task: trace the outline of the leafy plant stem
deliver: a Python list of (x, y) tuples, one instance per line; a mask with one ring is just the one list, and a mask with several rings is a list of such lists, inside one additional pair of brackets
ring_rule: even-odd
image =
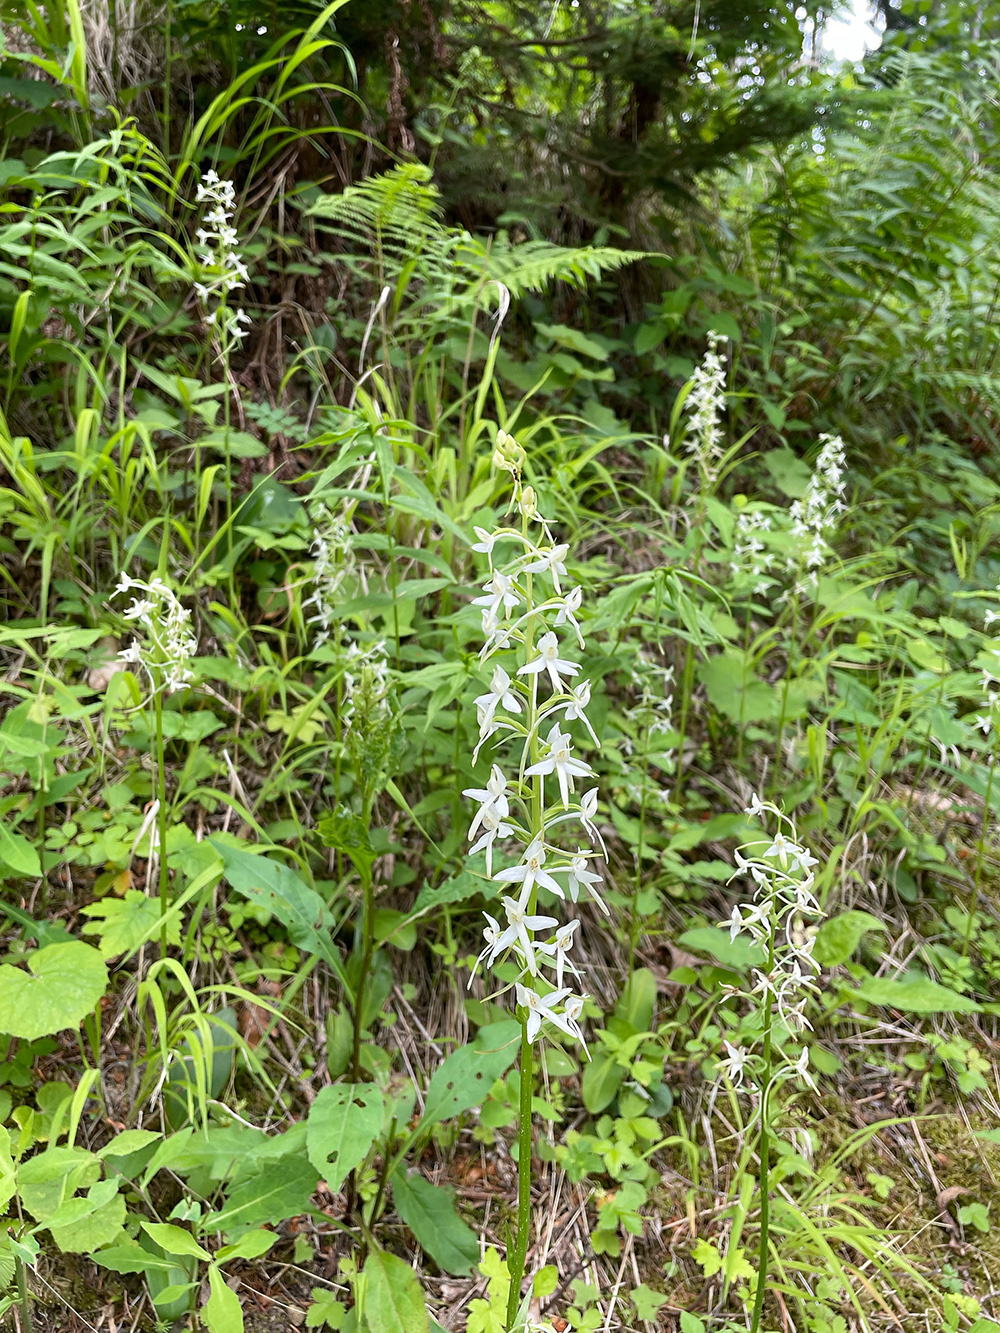
[(163, 729), (162, 689), (157, 689), (154, 698), (154, 723), (157, 759), (157, 792), (158, 862), (160, 913), (161, 918), (160, 939), (161, 956), (165, 957), (167, 953), (167, 926), (166, 919), (169, 908), (169, 873), (166, 850), (167, 818), (165, 752)]
[[(769, 989), (765, 998), (762, 1055), (764, 1064), (760, 1112), (761, 1123), (758, 1147), (759, 1159), (760, 1233), (757, 1277), (750, 1333), (758, 1333), (762, 1316), (769, 1257), (769, 1224), (770, 1220), (769, 1169), (770, 1136), (769, 1129), (769, 1096), (772, 1073), (772, 1017), (773, 995)], [(772, 971), (774, 963), (774, 937), (773, 926), (769, 946), (768, 973)]]
[(21, 1318), (22, 1333), (33, 1333), (33, 1324), (28, 1293), (24, 1261), (19, 1256), (15, 1256), (15, 1267), (18, 1298), (18, 1306)]
[(508, 1330), (513, 1329), (520, 1303), (531, 1217), (530, 1200), (533, 1066), (533, 1050), (527, 1031), (527, 1016), (522, 1019), (520, 1059), (520, 1082), (518, 1148), (518, 1206), (516, 1240), (508, 1262), (510, 1278), (506, 1326)]
[[(372, 870), (370, 862), (362, 861), (359, 867), (362, 881), (363, 901), (362, 907), (361, 956), (355, 993), (352, 1066), (354, 1083), (360, 1082), (361, 1074), (360, 1053), (363, 1028), (366, 983), (374, 951), (374, 894)], [(363, 805), (362, 820), (365, 827), (369, 826), (371, 813), (371, 797), (366, 795)]]
[(797, 591), (792, 599), (789, 632), (789, 649), (783, 681), (772, 777), (769, 794), (772, 798), (776, 791), (782, 768), (782, 746), (787, 714), (787, 708), (790, 685), (796, 658), (799, 600)]
[(998, 748), (994, 745), (990, 763), (979, 838), (977, 844), (973, 897), (968, 913), (962, 948), (962, 957), (967, 958), (971, 944), (971, 940), (980, 894), (987, 828), (990, 815), (991, 800)]
[(684, 749), (686, 737), (690, 698), (694, 682), (694, 655), (690, 642), (685, 642), (684, 665), (681, 680), (681, 714), (678, 729), (678, 740), (676, 774), (673, 799), (675, 804), (679, 803), (682, 795), (684, 776)]

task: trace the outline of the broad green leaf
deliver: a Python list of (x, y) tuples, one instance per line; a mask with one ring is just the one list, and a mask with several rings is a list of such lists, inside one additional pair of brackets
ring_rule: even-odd
[(279, 1160), (237, 1186), (220, 1209), (207, 1215), (203, 1224), (204, 1228), (234, 1234), (267, 1222), (274, 1224), (303, 1213), (309, 1208), (312, 1194), (320, 1177), (308, 1161), (293, 1156)]
[(265, 1230), (256, 1230), (247, 1233), (235, 1244), (221, 1246), (214, 1257), (219, 1264), (234, 1259), (252, 1260), (266, 1254), (278, 1239), (277, 1233)]
[(324, 1177), (330, 1189), (335, 1192), (353, 1169), (363, 1162), (382, 1126), (383, 1098), (381, 1091), (373, 1085), (338, 1084), (322, 1088), (309, 1111), (307, 1135), (307, 1152), (310, 1162)]
[(754, 966), (761, 967), (766, 959), (762, 948), (753, 944), (740, 934), (732, 941), (727, 929), (719, 927), (700, 927), (685, 931), (676, 941), (685, 948), (710, 955), (724, 966), (743, 971)]
[(466, 902), (481, 893), (491, 894), (493, 887), (486, 879), (484, 875), (476, 875), (466, 870), (462, 870), (436, 886), (425, 885), (420, 891), (414, 906), (414, 912), (419, 912), (429, 907), (447, 903)]
[(577, 353), (599, 360), (607, 360), (609, 355), (608, 350), (600, 343), (588, 337), (573, 327), (564, 325), (550, 325), (536, 321), (534, 325), (536, 332)]
[(99, 1179), (101, 1172), (100, 1162), (96, 1155), (83, 1149), (65, 1146), (50, 1146), (47, 1150), (21, 1163), (18, 1168), (17, 1183), (20, 1200), (29, 1213), (40, 1223), (55, 1214), (65, 1199), (70, 1197), (79, 1189), (88, 1188)]
[(428, 1333), (428, 1315), (418, 1280), (409, 1265), (397, 1256), (373, 1248), (363, 1268), (366, 1281), (365, 1317), (371, 1333)]
[(112, 1179), (103, 1179), (93, 1184), (88, 1191), (86, 1196), (69, 1198), (64, 1201), (54, 1213), (46, 1218), (45, 1225), (54, 1229), (71, 1227), (97, 1211), (114, 1198), (118, 1191), (118, 1182)]
[(474, 1041), (449, 1055), (434, 1073), (428, 1087), (421, 1124), (428, 1125), (451, 1118), (484, 1101), (493, 1082), (510, 1068), (519, 1053), (520, 1026), (515, 1020), (505, 1020), (480, 1028)]
[(180, 1256), (188, 1256), (207, 1261), (211, 1259), (211, 1254), (195, 1241), (191, 1233), (173, 1224), (165, 1223), (153, 1223), (142, 1220), (141, 1224), (144, 1230), (159, 1247), (169, 1255)]
[(455, 1190), (448, 1185), (435, 1186), (418, 1173), (405, 1176), (398, 1172), (393, 1178), (393, 1195), (397, 1212), (423, 1249), (443, 1271), (458, 1275), (469, 1273), (479, 1260), (480, 1248), (477, 1236), (458, 1214), (455, 1202)]
[(160, 1133), (150, 1130), (126, 1130), (117, 1134), (111, 1141), (98, 1151), (98, 1156), (105, 1158), (112, 1158), (129, 1155), (146, 1147), (155, 1142), (161, 1141), (163, 1137)]
[(596, 1054), (585, 1066), (581, 1083), (581, 1094), (587, 1110), (592, 1114), (597, 1114), (607, 1108), (613, 1101), (625, 1076), (625, 1070), (611, 1054)]
[(915, 1014), (981, 1012), (981, 1006), (971, 999), (935, 982), (918, 973), (910, 973), (900, 978), (882, 978), (868, 977), (854, 992), (846, 991), (845, 995), (849, 998), (853, 995), (867, 1003)]
[(0, 1032), (31, 1040), (77, 1026), (95, 1007), (105, 992), (108, 979), (107, 969), (97, 950), (79, 941), (62, 944), (53, 944), (29, 954), (24, 958), (31, 972), (6, 964), (0, 966)]
[(264, 855), (230, 847), (220, 839), (210, 838), (210, 842), (222, 858), (226, 878), (234, 890), (273, 914), (286, 928), (293, 943), (298, 947), (322, 958), (331, 968), (342, 984), (347, 984), (341, 957), (331, 941), (330, 935), (336, 924), (323, 899), (290, 869)]
[[(51, 1227), (52, 1238), (62, 1253), (88, 1254), (121, 1238), (126, 1215), (126, 1202), (124, 1196), (116, 1192), (115, 1196), (99, 1207), (89, 1212), (79, 1220), (63, 1226)], [(115, 1184), (115, 1182), (100, 1182), (104, 1184)]]
[[(158, 934), (161, 928), (161, 906), (159, 901), (138, 890), (128, 890), (123, 899), (109, 897), (84, 907), (82, 913), (95, 919), (83, 927), (83, 935), (99, 935), (101, 956), (106, 960), (124, 953), (130, 953)], [(180, 946), (180, 918), (174, 914), (166, 918), (168, 943)]]
[(211, 1264), (208, 1271), (210, 1295), (200, 1312), (201, 1318), (211, 1333), (243, 1333), (244, 1324), (239, 1298), (227, 1285), (224, 1277), (216, 1265)]
[(21, 834), (8, 829), (4, 823), (0, 821), (0, 873), (25, 878), (37, 878), (42, 872), (38, 852), (29, 840)]
[(6, 1211), (6, 1206), (15, 1193), (16, 1187), (15, 1169), (10, 1149), (10, 1139), (9, 1132), (0, 1125), (0, 1214)]
[(832, 967), (846, 962), (854, 953), (865, 933), (872, 931), (885, 931), (887, 925), (872, 914), (858, 910), (851, 910), (823, 922), (817, 935), (814, 950), (814, 959), (823, 967)]
[(101, 1249), (90, 1255), (93, 1261), (103, 1267), (120, 1274), (143, 1273), (155, 1268), (164, 1273), (172, 1272), (175, 1266), (172, 1261), (154, 1255), (136, 1243), (126, 1241), (121, 1244)]
[(616, 1009), (616, 1015), (625, 1021), (637, 1032), (644, 1032), (650, 1030), (657, 992), (656, 979), (648, 968), (638, 968), (632, 972)]
[(318, 831), (325, 845), (346, 854), (358, 865), (372, 864), (377, 854), (372, 846), (369, 831), (359, 816), (346, 805), (341, 805), (318, 820)]

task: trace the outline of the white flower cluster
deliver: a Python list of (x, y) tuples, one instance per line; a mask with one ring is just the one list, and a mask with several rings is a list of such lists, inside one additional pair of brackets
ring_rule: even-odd
[(344, 600), (342, 592), (345, 584), (355, 571), (356, 561), (351, 538), (351, 529), (346, 510), (336, 513), (323, 504), (317, 511), (319, 522), (310, 550), (314, 561), (313, 574), (314, 592), (304, 603), (304, 607), (315, 606), (316, 614), (309, 618), (308, 623), (320, 625), (314, 646), (318, 647), (327, 641), (335, 621), (336, 607)]
[[(568, 725), (581, 722), (596, 745), (597, 739), (584, 712), (590, 702), (590, 682), (574, 683), (582, 668), (570, 658), (557, 630), (571, 632), (579, 648), (585, 644), (577, 616), (583, 598), (580, 587), (567, 587), (566, 545), (555, 542), (548, 523), (538, 512), (534, 491), (519, 482), (523, 451), (513, 438), (500, 431), (494, 463), (513, 475), (522, 528), (474, 529), (478, 540), (471, 548), (489, 559), (490, 576), (474, 605), (480, 606), (485, 643), (479, 658), (484, 663), (508, 651), (514, 660), (494, 666), (488, 690), (476, 699), (480, 747), (502, 732), (520, 754), (513, 779), (494, 763), (486, 787), (463, 792), (479, 804), (470, 828), (471, 853), (485, 851), (489, 876), (509, 892), (502, 897), (503, 923), (486, 912), (485, 947), (476, 962), (491, 967), (511, 955), (520, 969), (515, 996), (526, 1012), (527, 1036), (534, 1042), (545, 1023), (583, 1042), (579, 1022), (586, 998), (564, 984), (567, 974), (580, 975), (569, 958), (580, 920), (563, 924), (536, 909), (539, 888), (564, 901), (588, 895), (607, 911), (596, 889), (602, 877), (591, 867), (605, 846), (594, 821), (598, 803), (596, 786), (577, 795), (577, 784), (595, 776), (589, 764), (575, 753)], [(520, 843), (518, 863), (493, 872), (496, 843)], [(557, 840), (567, 824), (582, 830), (576, 852), (567, 852)], [(544, 967), (554, 972), (554, 989), (543, 996), (535, 987)], [(502, 565), (494, 559), (496, 547), (515, 549)]]
[(145, 631), (147, 641), (145, 645), (137, 638), (119, 652), (119, 660), (128, 664), (141, 665), (146, 671), (155, 690), (161, 688), (170, 693), (190, 683), (195, 677), (188, 663), (197, 652), (197, 641), (191, 629), (191, 614), (181, 604), (176, 595), (160, 577), (156, 576), (147, 582), (135, 579), (123, 572), (112, 596), (118, 596), (130, 591), (139, 592), (123, 615), (126, 620), (133, 621)]
[(772, 568), (774, 556), (767, 548), (760, 535), (771, 530), (771, 517), (761, 510), (746, 508), (740, 510), (734, 530), (732, 558), (730, 562), (730, 572), (733, 579), (747, 582), (756, 596), (766, 593), (772, 582), (767, 576)]
[(196, 231), (196, 240), (201, 249), (197, 256), (201, 279), (194, 284), (197, 295), (205, 303), (218, 302), (207, 316), (207, 323), (216, 328), (227, 343), (239, 342), (248, 336), (248, 327), (252, 321), (242, 308), (231, 310), (227, 303), (228, 295), (249, 281), (249, 272), (237, 250), (238, 234), (232, 223), (235, 211), (235, 188), (232, 182), (221, 179), (214, 169), (204, 173), (196, 191), (196, 202), (210, 205), (203, 218), (203, 226)]
[(806, 570), (805, 578), (795, 591), (803, 591), (808, 587), (815, 588), (817, 580), (816, 570), (822, 565), (829, 549), (828, 540), (839, 514), (847, 511), (843, 498), (846, 487), (845, 472), (846, 460), (844, 443), (839, 437), (825, 435), (821, 437), (822, 447), (804, 496), (791, 505), (790, 514), (792, 520), (791, 533), (804, 544), (799, 555), (789, 560), (789, 569), (793, 571)]
[[(746, 813), (765, 822), (769, 814), (778, 817), (779, 828), (763, 851), (756, 851), (748, 858), (736, 853), (737, 875), (749, 876), (756, 888), (751, 902), (735, 906), (729, 921), (731, 941), (742, 935), (765, 950), (764, 969), (753, 969), (753, 986), (746, 992), (734, 992), (766, 1005), (791, 1035), (811, 1026), (804, 1013), (818, 967), (812, 956), (816, 936), (810, 925), (823, 915), (812, 892), (816, 859), (795, 840), (794, 824), (774, 805), (753, 797)], [(737, 1047), (726, 1041), (727, 1058), (718, 1063), (719, 1072), (739, 1086), (748, 1062), (754, 1056), (751, 1048)], [(808, 1071), (808, 1050), (804, 1048), (797, 1061), (783, 1064), (772, 1077), (798, 1076), (814, 1087)], [(781, 831), (782, 822), (790, 828), (790, 838)]]
[[(973, 725), (981, 731), (985, 740), (989, 740), (1000, 727), (1000, 692), (997, 688), (1000, 684), (1000, 652), (995, 641), (991, 646), (992, 664), (982, 668), (982, 685), (984, 700), (984, 709), (973, 717)], [(983, 625), (984, 633), (988, 633), (991, 627), (1000, 617), (1000, 613), (988, 609), (985, 613)], [(1000, 593), (1000, 584), (996, 590)]]
[(723, 453), (723, 434), (720, 423), (726, 404), (725, 386), (726, 368), (723, 358), (719, 353), (719, 344), (727, 342), (726, 338), (711, 330), (708, 335), (708, 348), (701, 364), (695, 369), (685, 406), (689, 413), (684, 443), (685, 448), (696, 460), (704, 482), (713, 480), (715, 467)]
[[(676, 751), (657, 738), (669, 735), (673, 729), (674, 679), (674, 666), (665, 666), (640, 647), (630, 673), (631, 684), (637, 693), (637, 701), (625, 710), (625, 716), (634, 728), (633, 732), (624, 734), (619, 744), (624, 762), (624, 787), (630, 797), (641, 802), (645, 791), (647, 798), (669, 805), (671, 792), (660, 786), (650, 770), (673, 771)], [(641, 767), (629, 761), (637, 754), (643, 761)]]

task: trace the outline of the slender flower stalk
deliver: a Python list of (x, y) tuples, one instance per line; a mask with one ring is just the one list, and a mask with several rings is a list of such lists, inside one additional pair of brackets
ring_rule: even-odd
[(818, 571), (831, 554), (829, 542), (834, 533), (838, 518), (848, 508), (844, 502), (846, 457), (843, 440), (823, 434), (821, 438), (822, 446), (804, 496), (790, 507), (791, 533), (798, 543), (796, 554), (788, 558), (787, 567), (794, 577), (792, 583), (779, 600), (790, 601), (789, 653), (784, 675), (775, 749), (776, 761), (772, 769), (772, 791), (776, 791), (782, 774), (783, 745), (791, 683), (797, 670), (801, 646), (798, 641), (798, 618), (802, 599), (813, 599), (818, 589)]
[[(507, 1324), (511, 1328), (518, 1314), (530, 1226), (531, 1118), (534, 1043), (554, 1032), (585, 1044), (580, 1024), (586, 998), (568, 983), (580, 973), (571, 958), (580, 923), (576, 918), (562, 924), (537, 903), (541, 893), (561, 902), (592, 898), (606, 911), (597, 891), (602, 877), (592, 869), (603, 849), (596, 825), (597, 794), (590, 765), (577, 751), (572, 729), (577, 722), (593, 744), (597, 738), (585, 715), (591, 689), (572, 653), (585, 642), (577, 615), (582, 605), (582, 589), (572, 586), (565, 562), (569, 546), (555, 541), (548, 521), (538, 513), (536, 494), (520, 480), (525, 453), (514, 438), (500, 431), (494, 456), (494, 466), (512, 475), (520, 526), (477, 530), (473, 549), (487, 558), (490, 574), (473, 603), (480, 611), (485, 642), (479, 657), (484, 667), (491, 665), (488, 688), (475, 700), (479, 733), (475, 757), (487, 743), (506, 746), (513, 763), (494, 762), (485, 786), (468, 788), (464, 794), (478, 804), (469, 829), (471, 851), (486, 850), (488, 873), (500, 889), (500, 912), (485, 913), (484, 946), (472, 971), (513, 962), (515, 996), (521, 1023), (517, 1233), (507, 1261), (511, 1280)], [(494, 868), (502, 853), (512, 863)]]
[[(227, 389), (222, 399), (227, 456), (224, 478), (228, 514), (233, 514), (232, 467), (227, 453), (232, 410), (232, 398), (228, 388), (231, 354), (248, 335), (252, 320), (242, 307), (230, 308), (229, 297), (249, 280), (249, 271), (238, 250), (238, 234), (233, 224), (236, 205), (235, 187), (232, 182), (221, 179), (215, 169), (204, 173), (196, 190), (195, 203), (207, 206), (200, 227), (195, 231), (198, 248), (194, 270), (194, 290), (204, 310), (204, 320), (222, 363)], [(194, 475), (200, 477), (200, 444), (196, 443)], [(225, 529), (228, 554), (232, 556), (232, 524)], [(200, 527), (199, 516), (196, 521), (196, 534)], [(235, 600), (235, 586), (231, 588)]]
[(795, 1040), (810, 1024), (804, 1012), (810, 995), (817, 990), (814, 978), (819, 969), (812, 956), (815, 939), (813, 924), (822, 914), (813, 893), (815, 859), (796, 839), (794, 825), (777, 807), (754, 796), (746, 813), (765, 822), (773, 815), (780, 825), (767, 844), (754, 843), (747, 858), (737, 852), (737, 876), (749, 878), (755, 886), (751, 900), (734, 907), (728, 923), (732, 941), (742, 935), (763, 951), (763, 967), (754, 969), (752, 986), (745, 990), (734, 989), (733, 994), (748, 999), (761, 1014), (760, 1026), (753, 1040), (740, 1046), (725, 1040), (726, 1057), (718, 1062), (718, 1074), (738, 1090), (749, 1082), (757, 1093), (759, 1125), (756, 1146), (759, 1166), (760, 1234), (756, 1287), (749, 1333), (759, 1333), (769, 1264), (770, 1187), (769, 1182), (770, 1151), (773, 1134), (770, 1103), (773, 1090), (779, 1083), (795, 1078), (816, 1089), (808, 1068), (808, 1050), (804, 1045), (795, 1058), (785, 1054), (784, 1039)]
[(196, 231), (198, 273), (194, 287), (197, 296), (207, 309), (206, 322), (213, 330), (226, 352), (248, 336), (252, 321), (242, 308), (230, 309), (227, 297), (248, 282), (249, 272), (238, 250), (238, 234), (233, 224), (235, 213), (235, 188), (232, 182), (221, 179), (213, 169), (204, 174), (196, 190), (196, 203), (208, 205), (202, 224)]
[(320, 505), (316, 513), (317, 524), (311, 546), (313, 561), (313, 592), (304, 602), (303, 607), (315, 607), (315, 612), (306, 623), (318, 626), (313, 647), (318, 647), (327, 642), (340, 623), (336, 614), (338, 606), (345, 598), (345, 585), (349, 585), (355, 577), (356, 565), (348, 507), (344, 506), (340, 512), (335, 512), (325, 505)]
[(820, 439), (822, 446), (805, 493), (801, 499), (795, 501), (790, 508), (791, 532), (801, 543), (797, 555), (789, 559), (788, 567), (796, 576), (795, 592), (815, 591), (818, 579), (817, 572), (829, 555), (829, 540), (840, 514), (847, 511), (843, 497), (846, 489), (845, 471), (846, 463), (845, 445), (839, 436), (822, 435)]
[[(705, 517), (707, 499), (716, 485), (725, 451), (722, 423), (726, 407), (726, 364), (718, 348), (728, 340), (714, 331), (708, 333), (708, 348), (701, 364), (695, 369), (684, 405), (688, 412), (683, 448), (691, 455), (698, 469), (699, 482), (689, 523), (693, 536), (693, 545), (690, 568), (696, 576), (700, 576), (706, 526)], [(685, 639), (683, 665), (680, 676), (680, 713), (678, 725), (679, 735), (673, 799), (679, 805), (682, 797), (685, 773), (684, 758), (690, 704), (695, 685), (695, 653), (691, 643)]]
[(161, 914), (161, 951), (164, 956), (167, 950), (166, 914), (169, 908), (169, 880), (166, 853), (168, 818), (165, 754), (163, 731), (163, 696), (193, 683), (195, 675), (190, 663), (197, 651), (197, 640), (191, 628), (191, 614), (161, 577), (155, 576), (148, 581), (135, 579), (123, 571), (112, 596), (133, 592), (132, 603), (122, 614), (144, 632), (119, 652), (119, 660), (143, 670), (151, 685), (154, 713), (157, 783), (159, 893)]
[(703, 492), (715, 482), (718, 465), (724, 453), (723, 445), (724, 435), (721, 424), (726, 403), (725, 398), (726, 364), (718, 349), (727, 339), (713, 330), (708, 333), (708, 348), (701, 363), (694, 371), (685, 405), (689, 413), (683, 448), (695, 459), (700, 474)]
[[(980, 898), (988, 828), (992, 813), (992, 798), (1000, 737), (1000, 643), (993, 637), (984, 655), (989, 665), (982, 667), (982, 704), (971, 720), (973, 727), (982, 734), (982, 743), (976, 748), (985, 749), (989, 745), (989, 752), (986, 756), (988, 771), (979, 838), (977, 840), (972, 902), (968, 912), (961, 956), (967, 957), (970, 949)], [(993, 625), (1000, 617), (991, 609), (985, 612), (983, 625), (984, 633), (989, 634)]]

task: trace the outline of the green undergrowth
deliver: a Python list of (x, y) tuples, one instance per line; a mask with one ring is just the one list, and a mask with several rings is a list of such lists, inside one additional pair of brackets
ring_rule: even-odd
[[(5, 120), (0, 286), (6, 371), (0, 378), (0, 1312), (20, 1329), (75, 1330), (98, 1321), (232, 1333), (288, 1323), (358, 1333), (795, 1329), (811, 1333), (995, 1329), (996, 1058), (1000, 960), (994, 764), (1000, 720), (1000, 481), (988, 451), (990, 368), (963, 380), (971, 314), (990, 307), (993, 212), (978, 154), (990, 100), (946, 102), (929, 56), (903, 63), (908, 99), (876, 96), (846, 143), (807, 144), (724, 196), (731, 223), (710, 257), (695, 244), (683, 264), (630, 243), (557, 244), (518, 224), (477, 235), (450, 215), (432, 164), (406, 155), (336, 191), (315, 162), (354, 145), (352, 71), (334, 3), (280, 33), (192, 120), (170, 119), (171, 75), (130, 104), (97, 82), (94, 16), (72, 4), (29, 13), (1, 63), (33, 117)], [(908, 115), (922, 135), (885, 189), (899, 195), (846, 252), (895, 126)], [(783, 170), (802, 192), (788, 253), (747, 210), (771, 199)], [(941, 143), (965, 163), (944, 206), (907, 224), (905, 204), (938, 187), (928, 164)], [(548, 860), (516, 908), (541, 924), (499, 946), (536, 836)], [(930, 373), (934, 335), (921, 309), (953, 309), (950, 369)], [(616, 284), (642, 280), (656, 297), (627, 316)], [(520, 736), (525, 750), (505, 775), (501, 743)]]

